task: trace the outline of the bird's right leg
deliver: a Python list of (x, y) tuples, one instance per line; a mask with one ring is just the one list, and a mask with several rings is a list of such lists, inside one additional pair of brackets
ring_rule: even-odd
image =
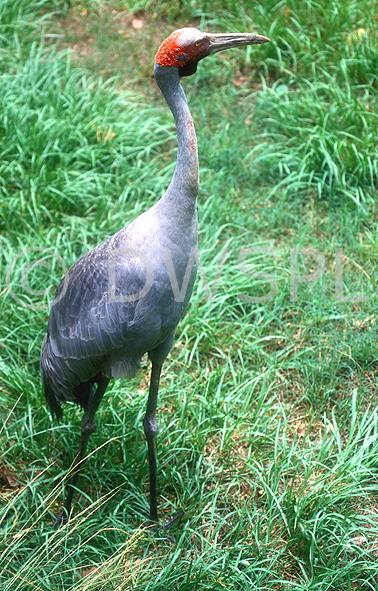
[(156, 414), (158, 394), (162, 365), (152, 361), (152, 367), (148, 399), (146, 413), (143, 422), (145, 434), (147, 440), (148, 446), (149, 474), (150, 478), (150, 525), (158, 523), (157, 510), (157, 470), (156, 447), (156, 437), (158, 429)]
[(110, 379), (102, 377), (98, 383), (95, 393), (90, 399), (88, 405), (82, 418), (81, 429), (81, 436), (78, 451), (75, 457), (71, 470), (71, 477), (67, 487), (67, 492), (65, 502), (62, 510), (53, 525), (54, 528), (58, 527), (63, 523), (67, 521), (70, 515), (72, 502), (77, 491), (76, 487), (79, 474), (84, 464), (86, 447), (91, 434), (98, 428), (94, 417), (108, 385)]
[[(156, 442), (156, 437), (158, 430), (158, 426), (156, 418), (157, 403), (159, 386), (162, 364), (157, 362), (152, 359), (152, 367), (148, 399), (146, 413), (143, 421), (145, 434), (147, 440), (148, 446), (149, 474), (150, 478), (150, 517), (146, 527), (158, 526), (157, 501), (157, 465)], [(182, 516), (182, 513), (173, 517), (166, 523), (161, 526), (161, 529), (166, 530)], [(171, 537), (165, 534), (167, 538), (173, 541)]]

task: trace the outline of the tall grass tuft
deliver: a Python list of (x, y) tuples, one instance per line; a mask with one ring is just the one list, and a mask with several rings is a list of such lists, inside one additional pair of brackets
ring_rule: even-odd
[(328, 83), (307, 84), (302, 88), (290, 90), (288, 85), (280, 84), (260, 94), (256, 101), (254, 115), (264, 131), (261, 135), (261, 142), (251, 153), (254, 168), (258, 171), (258, 179), (279, 179), (275, 186), (274, 192), (283, 188), (291, 195), (306, 195), (313, 194), (318, 198), (331, 199), (335, 197), (350, 198), (358, 204), (373, 198), (378, 187), (377, 114), (370, 108), (370, 98), (368, 94), (359, 98), (350, 87), (344, 88), (333, 84), (333, 80), (329, 79)]

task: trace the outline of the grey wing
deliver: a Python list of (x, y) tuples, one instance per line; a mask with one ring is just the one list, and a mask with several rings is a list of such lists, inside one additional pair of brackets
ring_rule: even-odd
[(106, 363), (106, 359), (115, 355), (117, 351), (126, 350), (129, 344), (130, 328), (134, 322), (138, 302), (133, 298), (133, 294), (138, 294), (145, 284), (144, 269), (134, 261), (125, 261), (110, 270), (105, 243), (86, 254), (73, 265), (58, 287), (51, 310), (48, 330), (54, 354), (63, 358), (82, 360), (97, 357), (99, 365)]
[(41, 357), (41, 367), (42, 379), (47, 400), (52, 410), (57, 416), (61, 416), (60, 402), (67, 400), (82, 402), (77, 390), (78, 385), (93, 380), (100, 372), (110, 377), (125, 377), (134, 375), (139, 366), (140, 358), (143, 353), (140, 332), (144, 333), (141, 327), (139, 309), (144, 310), (146, 302), (139, 301), (130, 296), (141, 291), (145, 282), (145, 273), (138, 260), (120, 256), (114, 269), (113, 280), (114, 293), (112, 293), (112, 272), (108, 273), (108, 241), (87, 253), (73, 265), (59, 285), (52, 305), (47, 333), (42, 346)]

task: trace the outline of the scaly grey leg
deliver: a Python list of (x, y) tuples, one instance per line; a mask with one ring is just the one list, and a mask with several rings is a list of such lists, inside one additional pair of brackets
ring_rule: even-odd
[(156, 436), (158, 429), (156, 414), (158, 394), (162, 365), (152, 361), (152, 367), (148, 399), (146, 413), (143, 421), (144, 429), (148, 445), (149, 474), (150, 476), (150, 524), (158, 523), (157, 508), (157, 470), (156, 447)]
[(109, 379), (102, 377), (93, 396), (90, 399), (88, 405), (82, 418), (81, 429), (81, 435), (78, 452), (75, 457), (72, 468), (72, 474), (69, 482), (67, 486), (67, 494), (63, 508), (53, 525), (54, 528), (58, 527), (69, 519), (72, 502), (76, 492), (76, 487), (79, 474), (84, 465), (86, 448), (90, 435), (98, 428), (94, 417), (109, 383)]

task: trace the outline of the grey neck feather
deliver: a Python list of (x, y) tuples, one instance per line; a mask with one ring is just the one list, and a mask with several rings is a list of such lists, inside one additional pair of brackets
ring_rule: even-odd
[(178, 141), (178, 149), (176, 166), (172, 180), (166, 192), (161, 201), (166, 203), (175, 208), (176, 212), (180, 211), (180, 215), (188, 214), (193, 216), (196, 206), (196, 200), (199, 188), (199, 174), (198, 157), (196, 136), (192, 118), (188, 106), (185, 94), (181, 85), (177, 67), (161, 66), (155, 62), (154, 72), (156, 81), (173, 115), (176, 126)]

